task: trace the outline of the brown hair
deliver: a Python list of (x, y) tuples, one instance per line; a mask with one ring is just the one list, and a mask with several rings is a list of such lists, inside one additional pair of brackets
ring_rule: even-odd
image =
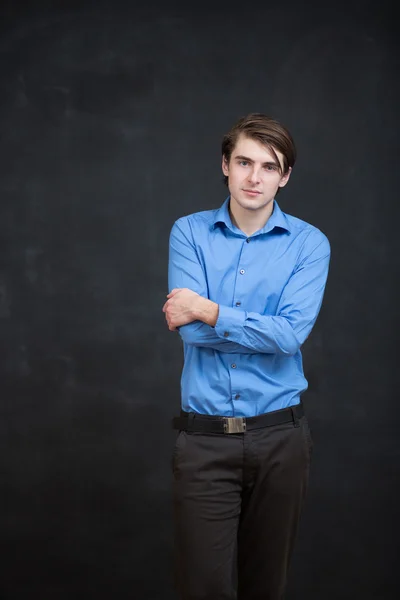
[[(222, 143), (222, 154), (229, 163), (233, 151), (236, 145), (238, 138), (242, 134), (261, 143), (271, 152), (278, 164), (280, 163), (276, 154), (276, 150), (283, 154), (283, 174), (287, 173), (288, 169), (294, 165), (296, 158), (296, 149), (293, 138), (287, 129), (280, 123), (276, 120), (262, 113), (252, 113), (240, 119), (223, 138)], [(228, 177), (224, 175), (224, 182), (228, 186)]]

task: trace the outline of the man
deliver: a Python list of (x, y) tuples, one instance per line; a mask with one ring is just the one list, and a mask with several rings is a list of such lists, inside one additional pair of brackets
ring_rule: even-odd
[(173, 422), (179, 432), (173, 454), (173, 484), (177, 583), (181, 600), (282, 600), (284, 593), (289, 563), (307, 485), (312, 442), (300, 395), (308, 387), (302, 369), (301, 346), (310, 333), (320, 309), (327, 277), (330, 253), (329, 241), (317, 228), (280, 210), (275, 198), (280, 189), (288, 183), (296, 157), (295, 145), (289, 132), (279, 122), (257, 112), (241, 119), (222, 140), (222, 170), (230, 193), (221, 208), (192, 214), (177, 220), (170, 233), (169, 293), (163, 309), (170, 331), (178, 330), (184, 343), (184, 364), (181, 383), (182, 412)]

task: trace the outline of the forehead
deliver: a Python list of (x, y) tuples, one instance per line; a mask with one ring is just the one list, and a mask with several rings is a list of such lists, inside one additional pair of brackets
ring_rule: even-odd
[[(264, 163), (267, 162), (276, 162), (276, 159), (269, 149), (260, 142), (246, 136), (242, 133), (238, 138), (238, 139), (232, 153), (232, 157), (239, 156), (244, 156), (256, 162)], [(281, 168), (283, 165), (283, 154), (274, 148), (275, 151), (280, 163)]]

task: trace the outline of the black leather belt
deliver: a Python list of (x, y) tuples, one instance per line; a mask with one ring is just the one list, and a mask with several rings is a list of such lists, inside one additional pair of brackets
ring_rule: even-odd
[(291, 407), (263, 414), (253, 417), (224, 417), (214, 416), (182, 411), (180, 416), (173, 419), (173, 428), (190, 432), (236, 434), (257, 429), (291, 422), (298, 427), (298, 420), (304, 416), (303, 404), (301, 403)]

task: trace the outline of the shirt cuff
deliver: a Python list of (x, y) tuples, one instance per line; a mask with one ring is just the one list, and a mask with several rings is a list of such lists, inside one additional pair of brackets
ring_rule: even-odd
[(215, 325), (215, 333), (221, 338), (240, 344), (242, 339), (244, 322), (245, 322), (245, 312), (231, 307), (223, 306), (219, 305), (219, 313), (217, 321)]

